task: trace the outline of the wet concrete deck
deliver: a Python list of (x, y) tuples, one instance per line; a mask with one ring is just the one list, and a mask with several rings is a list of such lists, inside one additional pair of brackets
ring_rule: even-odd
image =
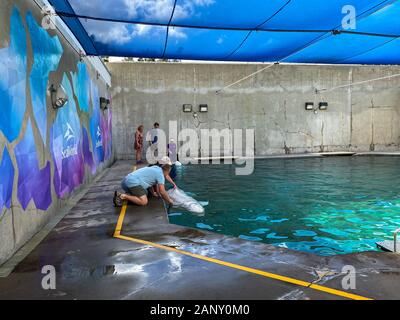
[[(330, 257), (322, 257), (207, 232), (169, 224), (161, 201), (153, 198), (147, 207), (128, 206), (122, 223), (121, 234), (126, 240), (113, 237), (121, 210), (113, 207), (111, 199), (114, 189), (118, 187), (123, 176), (132, 169), (132, 162), (116, 162), (100, 180), (95, 183), (78, 203), (41, 243), (21, 262), (10, 276), (0, 279), (0, 299), (219, 299), (347, 299), (336, 292), (329, 293), (329, 288), (374, 299), (400, 299), (400, 256), (395, 254), (372, 252)], [(44, 265), (54, 265), (57, 272), (57, 289), (48, 291), (41, 288), (41, 270)], [(356, 268), (356, 289), (347, 291), (342, 288), (342, 268), (347, 264)], [(188, 255), (183, 252), (198, 254), (212, 259), (209, 261)], [(304, 281), (305, 285), (290, 283), (294, 279)], [(285, 278), (277, 279), (277, 275), (289, 277), (289, 281)], [(149, 241), (139, 244), (135, 239)], [(157, 245), (165, 246), (158, 249)]]

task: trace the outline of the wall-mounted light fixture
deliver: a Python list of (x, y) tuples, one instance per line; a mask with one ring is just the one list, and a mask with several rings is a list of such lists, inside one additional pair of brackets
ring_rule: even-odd
[(200, 104), (199, 107), (199, 112), (204, 113), (208, 112), (208, 105), (206, 104)]
[(50, 93), (52, 106), (54, 109), (58, 109), (63, 107), (68, 101), (68, 96), (64, 88), (61, 84), (57, 86), (51, 85), (49, 89)]
[(319, 110), (323, 111), (327, 110), (328, 106), (328, 103), (326, 102), (320, 102), (319, 105)]
[(314, 103), (312, 102), (306, 102), (305, 105), (305, 110), (310, 111), (314, 110)]
[(184, 104), (183, 107), (183, 112), (187, 113), (191, 113), (193, 108), (192, 109), (192, 105), (190, 104)]
[(100, 107), (102, 111), (107, 110), (110, 104), (110, 100), (106, 98), (102, 97), (100, 97)]

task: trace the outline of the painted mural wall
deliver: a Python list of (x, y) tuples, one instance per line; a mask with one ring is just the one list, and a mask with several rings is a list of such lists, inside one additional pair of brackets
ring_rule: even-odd
[[(104, 111), (100, 109), (100, 97), (110, 98), (109, 89), (91, 65), (79, 56), (56, 30), (49, 30), (42, 27), (42, 15), (39, 8), (31, 0), (2, 0), (0, 7), (0, 85), (0, 265), (4, 262), (42, 227), (56, 211), (62, 207), (65, 201), (113, 160), (111, 125), (112, 117), (110, 108)], [(52, 109), (49, 88), (52, 84), (57, 85), (62, 84), (69, 98), (65, 106), (57, 110)]]

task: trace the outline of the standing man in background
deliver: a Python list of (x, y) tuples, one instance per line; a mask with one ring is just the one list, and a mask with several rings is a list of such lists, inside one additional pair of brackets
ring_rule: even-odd
[(149, 144), (149, 146), (150, 146), (157, 143), (158, 141), (158, 134), (160, 124), (156, 122), (151, 130), (148, 131), (146, 136), (146, 140)]
[[(159, 124), (160, 123), (156, 122), (151, 130), (148, 131), (146, 136), (146, 140), (148, 143), (150, 149), (151, 147), (151, 154), (155, 157), (159, 156), (158, 155), (158, 146), (157, 146), (159, 138)], [(149, 162), (153, 161), (151, 159), (147, 159), (148, 163)]]

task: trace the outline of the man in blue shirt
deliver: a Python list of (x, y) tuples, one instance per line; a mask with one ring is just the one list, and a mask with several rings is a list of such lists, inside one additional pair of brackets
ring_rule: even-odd
[(152, 129), (148, 132), (146, 136), (146, 140), (149, 144), (149, 146), (154, 145), (152, 144), (157, 144), (158, 140), (159, 130), (159, 123), (155, 122), (157, 123), (154, 123), (153, 129)]
[(165, 180), (169, 173), (172, 167), (168, 164), (166, 164), (161, 167), (158, 166), (146, 167), (139, 169), (127, 175), (122, 182), (121, 185), (125, 192), (125, 194), (120, 194), (115, 192), (113, 201), (115, 206), (121, 206), (123, 200), (127, 200), (140, 206), (144, 206), (148, 204), (147, 189), (154, 187), (156, 187), (157, 191), (156, 195), (160, 195), (168, 204), (172, 205), (173, 203), (165, 189)]

